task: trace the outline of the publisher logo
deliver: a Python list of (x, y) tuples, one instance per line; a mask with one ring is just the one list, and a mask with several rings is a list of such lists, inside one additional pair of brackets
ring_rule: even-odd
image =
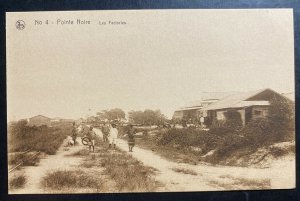
[(22, 20), (18, 20), (16, 23), (16, 28), (19, 30), (23, 30), (25, 27), (25, 22)]

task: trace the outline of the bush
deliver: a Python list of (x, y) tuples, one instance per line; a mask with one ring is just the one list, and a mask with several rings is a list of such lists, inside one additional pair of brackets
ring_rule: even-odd
[(225, 115), (226, 120), (216, 120), (212, 122), (211, 132), (214, 133), (223, 134), (239, 132), (242, 129), (243, 125), (243, 124), (240, 113), (236, 110), (229, 110), (226, 112), (224, 112), (224, 117)]
[(53, 172), (49, 173), (43, 178), (42, 183), (43, 187), (52, 189), (59, 190), (62, 188), (86, 188), (101, 189), (101, 188), (103, 184), (100, 180), (94, 177), (92, 176), (94, 175), (89, 175), (80, 170), (73, 170), (75, 171), (67, 170), (58, 170)]
[(24, 187), (25, 184), (27, 180), (25, 175), (23, 174), (16, 176), (12, 178), (9, 182), (9, 185), (11, 189), (20, 188)]
[(241, 114), (236, 110), (230, 110), (224, 113), (226, 120), (224, 126), (226, 128), (232, 131), (232, 132), (236, 132), (241, 130), (243, 126), (243, 123), (241, 118)]
[(116, 184), (119, 191), (153, 191), (156, 186), (156, 182), (151, 176), (153, 173), (153, 169), (144, 166), (138, 161), (134, 159), (130, 156), (123, 154), (104, 154), (101, 162), (101, 166), (105, 168), (105, 173), (111, 176), (111, 178), (117, 182)]
[(206, 131), (193, 128), (186, 128), (180, 129), (176, 128), (172, 128), (165, 131), (165, 132), (161, 134), (161, 138), (158, 139), (157, 144), (159, 146), (165, 146), (176, 147), (179, 149), (188, 149), (192, 146), (196, 146), (201, 148), (202, 152), (205, 153), (217, 147), (221, 144), (223, 143), (223, 137), (214, 133), (208, 132)]
[(274, 147), (274, 146), (270, 148), (270, 151), (271, 155), (275, 157), (276, 158), (283, 156), (289, 153), (289, 150), (277, 147)]
[(277, 129), (281, 129), (283, 130), (287, 129), (292, 130), (294, 129), (295, 119), (295, 111), (294, 104), (287, 100), (288, 99), (282, 99), (274, 98), (270, 100), (270, 105), (268, 117), (270, 121), (276, 125)]
[(19, 153), (14, 153), (16, 154), (12, 154), (8, 155), (8, 163), (11, 165), (16, 165), (22, 162), (24, 166), (33, 166), (37, 165), (38, 162), (39, 164), (40, 159), (39, 157), (35, 157), (33, 156), (37, 153), (29, 153), (25, 154)]
[(20, 121), (15, 124), (9, 125), (8, 134), (8, 144), (9, 152), (22, 152), (32, 148), (32, 151), (39, 151), (44, 152), (48, 154), (55, 154), (57, 149), (60, 147), (67, 135), (71, 134), (71, 124), (63, 124), (55, 127), (39, 126), (40, 127), (24, 125), (24, 121)]
[(295, 123), (294, 118), (294, 109), (293, 105), (284, 99), (277, 99), (275, 98), (270, 101), (269, 113), (267, 118), (262, 118), (252, 119), (245, 127), (242, 132), (250, 140), (260, 145), (267, 145), (271, 144), (275, 142), (279, 142), (289, 140), (293, 140), (294, 138)]

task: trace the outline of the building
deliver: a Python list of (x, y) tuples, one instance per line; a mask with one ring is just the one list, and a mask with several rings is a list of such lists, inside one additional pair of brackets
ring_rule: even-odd
[[(291, 102), (294, 102), (285, 96), (274, 91), (270, 89), (263, 89), (255, 91), (247, 92), (231, 92), (224, 96), (219, 99), (210, 99), (210, 102), (206, 99), (203, 100), (206, 105), (202, 104), (203, 105), (193, 109), (193, 114), (191, 112), (190, 115), (194, 115), (192, 118), (199, 118), (202, 116), (206, 119), (206, 123), (208, 124), (215, 120), (226, 120), (225, 113), (229, 110), (235, 110), (240, 113), (243, 125), (247, 124), (251, 119), (260, 118), (265, 118), (268, 114), (268, 109), (270, 104), (270, 100), (274, 98), (288, 100)], [(177, 111), (175, 111), (174, 115), (177, 119), (179, 116)], [(186, 110), (183, 110), (181, 117), (184, 118), (185, 114), (184, 114)]]
[(50, 120), (52, 123), (59, 122), (61, 121), (61, 118), (57, 117), (53, 118)]
[(39, 115), (32, 117), (28, 119), (28, 124), (31, 126), (41, 126), (43, 125), (50, 126), (51, 122), (51, 118), (46, 117), (42, 115)]
[(197, 101), (192, 102), (183, 107), (180, 108), (174, 112), (172, 119), (175, 121), (180, 121), (182, 120), (191, 121), (199, 119), (201, 116), (205, 116), (205, 114), (203, 114), (203, 110), (200, 110), (203, 108), (222, 99), (235, 93), (236, 92), (202, 92), (202, 99)]

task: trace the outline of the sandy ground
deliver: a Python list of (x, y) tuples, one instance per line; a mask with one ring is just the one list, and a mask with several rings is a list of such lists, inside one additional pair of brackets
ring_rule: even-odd
[[(60, 169), (61, 170), (76, 168), (81, 162), (83, 158), (77, 157), (72, 157), (66, 156), (76, 152), (84, 148), (85, 146), (81, 144), (80, 138), (77, 138), (77, 142), (76, 146), (67, 147), (61, 146), (55, 155), (47, 155), (43, 158), (39, 162), (38, 166), (30, 166), (22, 167), (20, 171), (24, 172), (27, 178), (27, 182), (24, 187), (25, 188), (10, 190), (8, 194), (39, 194), (46, 193), (41, 186), (40, 183), (42, 179), (46, 174), (48, 172)], [(14, 172), (11, 173), (14, 174)]]
[[(135, 146), (133, 152), (127, 152), (147, 166), (157, 169), (156, 180), (164, 184), (157, 191), (204, 191), (227, 190), (243, 190), (253, 188), (253, 183), (244, 182), (240, 183), (241, 179), (252, 180), (259, 182), (263, 180), (267, 181), (271, 184), (265, 188), (280, 189), (295, 188), (295, 161), (294, 157), (288, 158), (285, 160), (274, 162), (272, 167), (264, 169), (223, 166), (212, 166), (205, 164), (193, 165), (182, 163), (171, 162), (150, 151)], [(82, 162), (83, 158), (79, 157), (69, 157), (68, 155), (85, 148), (81, 143), (78, 137), (78, 144), (74, 147), (70, 147), (66, 148), (62, 146), (55, 155), (47, 156), (41, 159), (38, 166), (31, 166), (23, 167), (21, 171), (24, 171), (28, 179), (28, 181), (24, 188), (15, 190), (8, 192), (11, 194), (33, 194), (50, 193), (44, 191), (40, 184), (41, 180), (46, 174), (49, 171), (60, 169), (62, 170), (76, 168)], [(117, 146), (124, 151), (128, 151), (127, 141), (122, 139), (118, 139)], [(181, 172), (174, 172), (174, 168), (190, 170), (198, 174), (197, 175), (185, 174)], [(102, 137), (102, 132), (98, 129), (94, 129), (96, 133), (99, 137)]]
[[(270, 182), (270, 187), (266, 188), (279, 189), (295, 188), (295, 158), (290, 158), (283, 161), (276, 161), (271, 168), (262, 169), (254, 168), (223, 166), (211, 166), (206, 164), (194, 165), (172, 162), (161, 157), (149, 150), (146, 150), (138, 147), (134, 147), (133, 152), (127, 152), (135, 158), (144, 163), (145, 165), (153, 167), (159, 171), (155, 179), (166, 185), (158, 191), (203, 191), (226, 190), (234, 190), (249, 189), (253, 188), (253, 184), (247, 184), (247, 182), (241, 183), (243, 184), (233, 185), (242, 179), (253, 180), (259, 182), (263, 180)], [(117, 146), (124, 151), (128, 151), (127, 141), (118, 138)], [(191, 170), (197, 173), (197, 175), (186, 174), (173, 171), (174, 168), (181, 168)], [(96, 134), (102, 137), (101, 130), (95, 129)]]

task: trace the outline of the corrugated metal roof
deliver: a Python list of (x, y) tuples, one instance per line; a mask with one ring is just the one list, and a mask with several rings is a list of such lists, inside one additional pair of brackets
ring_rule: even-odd
[[(229, 108), (245, 107), (241, 105), (245, 104), (246, 106), (250, 106), (250, 102), (254, 103), (252, 105), (255, 103), (259, 104), (258, 103), (258, 101), (244, 101), (246, 100), (253, 96), (258, 94), (266, 90), (267, 89), (261, 89), (263, 90), (259, 90), (247, 92), (242, 92), (238, 93), (228, 96), (223, 99), (209, 105), (203, 108), (203, 110), (213, 110)], [(259, 100), (260, 104), (267, 104), (260, 101)]]
[(236, 104), (235, 107), (240, 107), (255, 106), (253, 105), (258, 106), (266, 106), (270, 105), (269, 101), (241, 101), (241, 102)]
[(175, 111), (185, 111), (190, 110), (201, 109), (202, 107), (203, 106), (200, 106), (196, 107), (189, 107), (181, 108)]

